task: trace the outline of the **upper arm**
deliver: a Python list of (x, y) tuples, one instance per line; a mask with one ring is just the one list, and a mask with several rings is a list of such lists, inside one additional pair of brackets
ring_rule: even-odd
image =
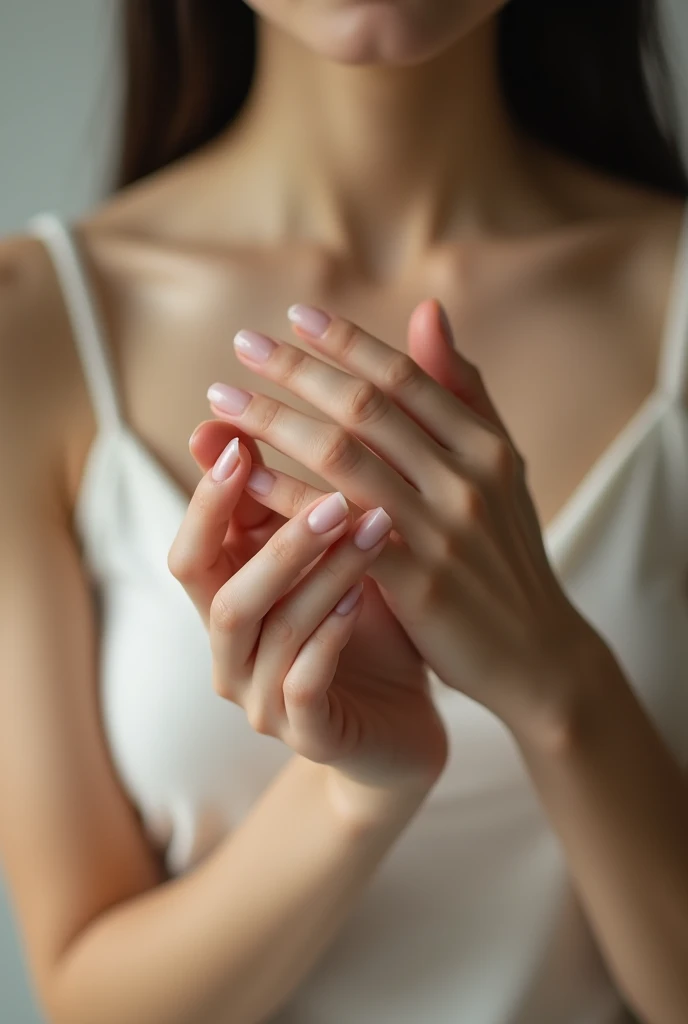
[(43, 297), (33, 244), (20, 240), (0, 247), (0, 600), (0, 858), (32, 976), (42, 1000), (49, 1005), (53, 971), (70, 941), (105, 909), (163, 881), (165, 876), (113, 771), (99, 720), (96, 625), (91, 595), (61, 491), (59, 446), (61, 361), (49, 298)]

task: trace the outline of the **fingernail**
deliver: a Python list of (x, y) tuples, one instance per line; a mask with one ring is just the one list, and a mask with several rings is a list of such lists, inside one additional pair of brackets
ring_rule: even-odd
[(330, 530), (343, 521), (348, 513), (348, 506), (346, 500), (340, 491), (330, 495), (314, 508), (307, 518), (310, 529), (317, 534), (324, 533)]
[(218, 482), (222, 482), (228, 479), (237, 467), (240, 461), (239, 444), (238, 438), (235, 437), (227, 446), (218, 458), (212, 469), (211, 474), (212, 478)]
[(454, 348), (454, 342), (453, 333), (445, 308), (438, 300), (440, 324), (444, 339), (446, 343), (450, 348)]
[(383, 508), (380, 507), (365, 514), (359, 522), (354, 535), (354, 544), (362, 550), (368, 550), (374, 547), (389, 531), (392, 525), (391, 519)]
[(251, 471), (247, 480), (246, 487), (262, 495), (266, 495), (270, 493), (276, 481), (276, 477), (270, 472), (262, 467), (254, 467)]
[(358, 599), (363, 589), (363, 583), (359, 581), (347, 591), (336, 606), (334, 611), (341, 615), (346, 615), (352, 610)]
[(322, 310), (304, 305), (298, 304), (290, 306), (287, 316), (290, 321), (298, 326), (305, 332), (316, 338), (321, 338), (325, 333), (331, 322), (331, 317)]
[(215, 383), (208, 389), (207, 396), (210, 401), (220, 409), (230, 415), (239, 415), (245, 410), (252, 396), (248, 392), (220, 383)]
[(257, 332), (249, 330), (240, 330), (235, 336), (233, 340), (235, 348), (252, 361), (258, 363), (265, 363), (277, 346), (273, 340), (266, 336)]

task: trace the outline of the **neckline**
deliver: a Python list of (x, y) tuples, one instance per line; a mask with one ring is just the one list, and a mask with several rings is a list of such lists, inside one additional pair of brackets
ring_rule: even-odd
[[(611, 477), (621, 469), (641, 441), (652, 429), (662, 413), (675, 398), (667, 388), (667, 370), (673, 353), (672, 348), (683, 340), (683, 334), (687, 329), (683, 291), (685, 266), (688, 261), (688, 199), (684, 204), (680, 221), (667, 302), (658, 353), (654, 383), (652, 389), (626, 423), (594, 461), (564, 503), (546, 525), (541, 526), (543, 542), (551, 560), (556, 563), (562, 559), (583, 517), (595, 504)], [(150, 471), (154, 474), (184, 514), (191, 498), (142, 438), (121, 418), (117, 429), (137, 451)], [(85, 499), (85, 480), (91, 465), (97, 437), (91, 447), (75, 503), (75, 513), (83, 515)]]
[(675, 347), (683, 343), (685, 334), (688, 330), (684, 292), (688, 257), (688, 200), (684, 200), (680, 217), (668, 293), (660, 339), (652, 389), (622, 428), (594, 461), (563, 505), (542, 529), (545, 546), (553, 560), (562, 557), (585, 513), (594, 506), (609, 479), (619, 471), (644, 437), (649, 433), (661, 414), (676, 398), (671, 389), (670, 366)]

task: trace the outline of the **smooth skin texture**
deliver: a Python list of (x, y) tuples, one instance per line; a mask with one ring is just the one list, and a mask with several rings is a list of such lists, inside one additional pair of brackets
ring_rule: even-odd
[[(252, 459), (325, 491), (328, 482), (223, 422), (204, 426), (188, 452), (188, 436), (207, 415), (206, 390), (213, 380), (251, 389), (256, 377), (232, 352), (231, 337), (242, 326), (280, 337), (286, 308), (298, 301), (329, 309), (403, 349), (410, 314), (408, 349), (438, 381), (446, 370), (427, 296), (442, 299), (467, 359), (478, 367), (528, 467), (530, 487), (542, 524), (551, 521), (590, 466), (652, 390), (682, 207), (679, 202), (581, 167), (519, 136), (507, 121), (497, 83), (492, 0), (382, 4), (261, 0), (260, 65), (250, 105), (237, 123), (210, 146), (110, 199), (78, 222), (77, 230), (103, 311), (126, 418), (178, 490), (190, 497), (235, 434)], [(332, 939), (372, 874), (422, 802), (418, 793), (353, 786), (340, 803), (330, 767), (295, 757), (247, 819), (201, 866), (182, 879), (168, 879), (111, 764), (98, 715), (97, 616), (71, 519), (96, 425), (53, 269), (39, 242), (18, 236), (0, 245), (0, 566), (0, 854), (35, 982), (51, 1021), (96, 1024), (226, 1024), (258, 1021), (286, 1002)], [(584, 771), (540, 761), (533, 771), (553, 822), (576, 833), (566, 844), (575, 870), (600, 822), (598, 807), (620, 809), (606, 820), (620, 887), (632, 876), (650, 904), (663, 884), (664, 906), (672, 905), (677, 869), (647, 873), (648, 853), (663, 857), (660, 815), (640, 835), (634, 808), (650, 822), (632, 771), (618, 779), (629, 753), (653, 793), (663, 754), (647, 739), (645, 720), (626, 708), (584, 758)], [(272, 513), (245, 492), (232, 517), (247, 561), (293, 513)], [(594, 908), (619, 903), (602, 867)], [(657, 964), (644, 947), (637, 964), (638, 986)], [(366, 620), (360, 615), (340, 667)], [(294, 398), (295, 409), (317, 415), (307, 402)], [(674, 829), (683, 820), (667, 796)], [(345, 44), (347, 61), (331, 58)], [(575, 797), (580, 812), (565, 816)], [(187, 957), (192, 932), (197, 956)], [(586, 846), (576, 862), (572, 844)]]
[[(300, 307), (289, 311), (297, 333), (336, 366), (278, 339), (262, 339), (252, 360), (241, 331), (234, 347), (256, 372), (331, 414), (334, 424), (324, 424), (254, 390), (242, 413), (229, 417), (251, 435), (303, 460), (364, 507), (382, 493), (399, 527), (396, 557), (373, 564), (368, 571), (424, 659), (444, 682), (485, 705), (505, 722), (517, 741), (541, 799), (564, 844), (572, 873), (613, 976), (629, 1004), (645, 1020), (680, 1024), (688, 1012), (688, 784), (605, 643), (566, 598), (549, 566), (525, 478), (525, 463), (506, 430), (477, 370), (456, 351), (449, 351), (449, 377), (444, 388), (409, 358), (349, 321)], [(258, 498), (276, 511), (294, 511), (306, 496), (298, 479), (279, 474), (271, 492)], [(217, 404), (211, 403), (216, 416), (229, 418)], [(440, 319), (437, 304), (426, 315)], [(314, 324), (315, 334), (306, 333), (303, 324)]]
[(591, 631), (566, 598), (549, 565), (526, 484), (522, 458), (505, 429), (479, 416), (425, 373), (412, 360), (346, 320), (335, 318), (320, 339), (308, 335), (308, 342), (344, 369), (332, 366), (285, 342), (276, 345), (268, 358), (251, 364), (256, 372), (329, 414), (335, 423), (324, 423), (255, 391), (242, 412), (231, 414), (211, 399), (212, 410), (326, 478), (361, 507), (384, 503), (400, 536), (393, 562), (370, 567), (369, 574), (382, 586), (385, 599), (423, 657), (446, 684), (481, 702), (516, 731), (542, 728), (543, 710), (553, 698), (552, 718), (556, 720), (558, 695), (551, 693), (551, 679), (563, 661), (576, 659), (578, 650), (592, 645)]
[[(345, 662), (338, 666), (340, 652), (348, 644), (364, 602), (358, 588), (387, 543), (392, 523), (383, 508), (372, 509), (351, 524), (348, 506), (340, 492), (318, 497), (280, 527), (253, 557), (242, 563), (231, 521), (251, 468), (247, 451), (237, 444), (233, 471), (220, 483), (209, 472), (199, 484), (168, 557), (172, 574), (183, 584), (208, 628), (213, 656), (213, 686), (219, 695), (243, 707), (255, 731), (280, 738), (298, 754), (315, 762), (333, 765), (352, 782), (378, 787), (416, 784), (420, 792), (443, 768), (447, 753), (446, 733), (430, 698), (420, 656), (379, 597), (375, 587), (369, 587), (370, 610), (363, 635), (356, 639)], [(376, 644), (385, 657), (371, 658), (369, 653)], [(346, 615), (336, 610), (344, 599)]]

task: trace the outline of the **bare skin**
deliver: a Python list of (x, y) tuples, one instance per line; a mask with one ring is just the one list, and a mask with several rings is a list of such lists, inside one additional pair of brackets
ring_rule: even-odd
[[(454, 105), (438, 110), (438, 121), (452, 119), (455, 151), (441, 151), (419, 188), (422, 157), (416, 153), (425, 106), (410, 109), (402, 88), (381, 96), (374, 111), (375, 81), (347, 95), (333, 71), (328, 98), (359, 126), (363, 107), (369, 122), (357, 156), (376, 165), (378, 180), (360, 163), (351, 167), (349, 180), (337, 183), (326, 158), (328, 104), (310, 113), (308, 127), (291, 122), (285, 139), (274, 130), (285, 112), (301, 106), (301, 92), (322, 69), (312, 54), (310, 73), (286, 88), (278, 65), (294, 59), (294, 43), (272, 31), (268, 33), (277, 81), (268, 79), (241, 127), (207, 150), (114, 198), (82, 221), (79, 229), (104, 306), (128, 421), (189, 495), (199, 478), (186, 444), (195, 424), (207, 415), (206, 387), (215, 378), (250, 387), (251, 376), (234, 357), (230, 338), (244, 324), (280, 337), (287, 333), (286, 308), (299, 300), (339, 312), (402, 348), (409, 313), (421, 298), (436, 294), (447, 308), (461, 351), (479, 367), (528, 465), (530, 484), (543, 525), (554, 519), (585, 473), (653, 388), (682, 203), (579, 167), (502, 129), (497, 101), (484, 89), (482, 111), (464, 119), (474, 166), (462, 167), (461, 124)], [(80, 393), (65, 439), (68, 453), (67, 497), (73, 505), (95, 425), (63, 324), (64, 361), (74, 377), (70, 394)], [(380, 212), (389, 179), (415, 161), (390, 209)], [(55, 282), (44, 267), (45, 323), (54, 323)], [(487, 26), (469, 43), (484, 76)], [(14, 257), (38, 264), (46, 262), (36, 246), (21, 247)], [(294, 473), (297, 467), (273, 451), (265, 451), (267, 463)], [(497, 165), (499, 178), (482, 194), (483, 168)], [(441, 190), (441, 182), (465, 175), (462, 191)], [(474, 119), (483, 124), (484, 150), (471, 137)], [(437, 71), (435, 89), (445, 86), (446, 72)], [(432, 84), (426, 82), (428, 107), (433, 105)], [(309, 131), (297, 146), (292, 133)]]
[[(521, 137), (507, 122), (496, 85), (490, 14), (499, 5), (475, 0), (469, 6), (486, 19), (441, 52), (397, 69), (336, 64), (274, 27), (262, 29), (262, 62), (253, 101), (237, 125), (203, 151), (114, 197), (82, 219), (76, 228), (103, 308), (126, 419), (184, 494), (191, 495), (202, 474), (187, 450), (189, 435), (208, 415), (207, 386), (217, 380), (254, 388), (257, 380), (235, 357), (231, 337), (242, 326), (287, 338), (287, 306), (302, 301), (346, 316), (401, 349), (409, 314), (421, 299), (435, 295), (445, 304), (462, 353), (480, 368), (491, 395), (527, 464), (530, 488), (543, 526), (555, 519), (587, 471), (653, 390), (683, 203), (574, 164)], [(0, 778), (50, 778), (53, 787), (0, 792), (9, 823), (30, 804), (44, 810), (21, 830), (7, 827), (3, 850), (40, 985), (58, 1020), (91, 1020), (106, 1006), (113, 1020), (163, 1021), (224, 1022), (239, 990), (244, 1009), (232, 1020), (254, 1022), (286, 1000), (310, 967), (337, 929), (352, 902), (416, 808), (417, 799), (400, 796), (379, 828), (355, 813), (347, 825), (331, 806), (321, 774), (295, 762), (233, 846), (224, 844), (200, 871), (169, 888), (109, 765), (94, 713), (93, 622), (70, 523), (96, 425), (53, 271), (39, 243), (16, 237), (0, 250), (0, 428), (18, 441), (2, 449), (2, 475), (16, 501), (0, 524), (3, 566), (16, 558), (22, 583), (16, 610), (17, 687), (9, 692), (12, 732)], [(245, 892), (255, 849), (265, 851), (265, 875), (294, 900), (237, 942), (235, 903)], [(283, 875), (269, 859), (281, 809), (301, 801), (312, 810), (313, 830), (287, 857)], [(185, 976), (184, 920), (206, 928), (207, 987), (201, 1009), (195, 978)], [(281, 923), (299, 917), (300, 899), (313, 910), (284, 965), (279, 958)], [(330, 489), (328, 485), (283, 455), (265, 448), (265, 463)], [(271, 990), (250, 984), (253, 960), (277, 964)], [(300, 874), (305, 852), (313, 852), (321, 903)], [(165, 1002), (163, 978), (175, 975), (184, 994), (173, 1008)], [(152, 944), (158, 948), (161, 978), (153, 978), (143, 953)], [(41, 771), (27, 772), (22, 749), (42, 752)], [(335, 915), (328, 904), (334, 879), (341, 880)], [(260, 391), (284, 398), (278, 387), (261, 379)], [(376, 40), (373, 28), (360, 44), (364, 56)], [(79, 745), (70, 742), (76, 719), (84, 726)], [(225, 915), (214, 915), (220, 890), (226, 894)], [(346, 835), (346, 851), (331, 840), (338, 830)], [(313, 413), (306, 403), (289, 395), (287, 401)]]

